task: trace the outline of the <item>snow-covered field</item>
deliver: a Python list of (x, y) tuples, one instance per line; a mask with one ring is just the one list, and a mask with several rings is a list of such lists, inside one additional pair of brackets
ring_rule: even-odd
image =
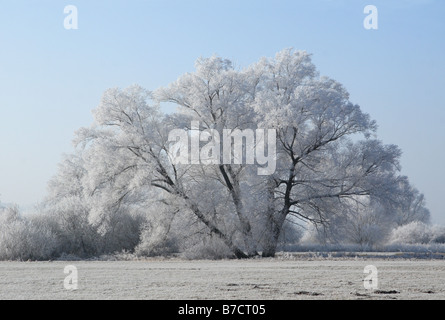
[[(175, 259), (155, 259), (139, 261), (104, 261), (0, 262), (0, 299), (168, 299), (257, 299), (261, 300), (276, 299), (445, 299), (445, 259), (398, 259), (385, 257), (369, 258), (328, 258), (303, 256), (269, 259), (206, 261), (190, 261)], [(378, 287), (375, 291), (364, 289), (364, 267), (372, 264), (378, 269)], [(76, 266), (78, 274), (78, 290), (67, 290), (64, 286), (64, 280), (68, 275), (63, 271), (67, 265)]]

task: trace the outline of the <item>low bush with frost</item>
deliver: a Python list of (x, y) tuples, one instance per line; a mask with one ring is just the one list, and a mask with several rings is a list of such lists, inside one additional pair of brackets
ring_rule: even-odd
[(432, 226), (418, 221), (416, 221), (399, 227), (394, 229), (389, 240), (389, 244), (426, 244), (441, 243), (445, 243), (445, 228), (440, 226)]
[(56, 237), (46, 225), (42, 224), (34, 223), (32, 218), (26, 218), (21, 216), (17, 207), (13, 207), (0, 210), (0, 260), (19, 260), (23, 261), (30, 260), (46, 260), (52, 257), (57, 247)]

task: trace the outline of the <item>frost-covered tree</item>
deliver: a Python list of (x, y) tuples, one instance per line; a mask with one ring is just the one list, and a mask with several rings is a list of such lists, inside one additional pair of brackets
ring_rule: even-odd
[[(154, 94), (159, 101), (174, 103), (179, 107), (178, 112), (190, 122), (195, 121), (201, 125), (200, 130), (213, 130), (220, 137), (224, 136), (223, 130), (233, 131), (255, 128), (255, 112), (251, 107), (259, 80), (255, 77), (251, 78), (249, 73), (236, 71), (230, 61), (214, 56), (208, 59), (200, 58), (196, 63), (196, 71), (182, 76), (176, 81), (165, 88), (158, 89)], [(238, 232), (244, 246), (249, 256), (256, 254), (256, 242), (253, 237), (252, 223), (249, 216), (250, 208), (246, 208), (243, 198), (242, 185), (243, 181), (249, 180), (244, 164), (224, 163), (220, 160), (219, 163), (211, 164), (200, 162), (193, 172), (192, 180), (200, 176), (200, 182), (192, 186), (199, 194), (212, 192), (206, 196), (212, 200), (211, 207), (205, 210), (219, 212), (228, 206), (235, 214), (231, 223), (236, 227), (229, 232), (233, 233)], [(218, 149), (216, 158), (221, 160), (224, 158), (224, 154)], [(215, 201), (220, 203), (223, 199), (224, 205), (218, 205)], [(231, 212), (225, 212), (225, 216), (230, 216)], [(214, 182), (209, 182), (210, 178)]]
[(42, 205), (41, 211), (44, 218), (57, 238), (59, 243), (58, 254), (68, 253), (82, 257), (125, 250), (133, 250), (139, 243), (140, 230), (145, 221), (143, 216), (133, 209), (133, 206), (117, 206), (112, 202), (107, 202), (103, 198), (113, 199), (107, 195), (103, 192), (98, 191), (92, 192), (90, 188), (91, 180), (96, 171), (88, 170), (86, 153), (77, 152), (66, 156), (64, 160), (60, 163), (58, 172), (48, 185), (48, 194)]
[(269, 234), (263, 250), (263, 256), (274, 256), (276, 245), (284, 222), (290, 216), (317, 224), (325, 224), (337, 214), (350, 207), (351, 202), (357, 202), (362, 197), (384, 197), (393, 189), (399, 178), (397, 174), (400, 151), (396, 146), (383, 144), (370, 136), (376, 132), (376, 123), (355, 104), (349, 101), (349, 95), (344, 87), (334, 80), (319, 76), (307, 53), (299, 51), (285, 50), (276, 55), (275, 59), (263, 60), (253, 67), (256, 74), (261, 74), (262, 83), (253, 106), (258, 115), (260, 126), (277, 129), (277, 172), (270, 179), (270, 191), (273, 195), (273, 204), (268, 212), (267, 223), (268, 229), (264, 232)]
[(66, 156), (59, 166), (58, 173), (52, 178), (48, 184), (48, 193), (40, 208), (43, 213), (51, 223), (51, 227), (53, 231), (57, 236), (60, 245), (59, 250), (59, 254), (66, 253), (83, 257), (84, 256), (97, 255), (100, 251), (100, 237), (97, 231), (97, 227), (89, 222), (91, 199), (84, 192), (83, 180), (87, 173), (84, 164), (82, 157), (79, 153), (74, 153)]
[[(317, 232), (317, 228), (310, 231), (317, 234), (311, 236), (317, 239), (317, 242), (324, 244), (328, 243), (335, 244), (357, 244), (363, 247), (374, 247), (378, 245), (383, 245), (390, 241), (391, 234), (399, 227), (412, 223), (417, 223), (428, 224), (430, 215), (428, 210), (425, 206), (423, 195), (416, 189), (409, 185), (407, 177), (399, 177), (398, 183), (394, 184), (393, 189), (383, 197), (361, 197), (358, 201), (354, 201), (342, 210), (331, 216), (327, 224)], [(423, 200), (419, 204), (419, 199)]]
[(163, 116), (151, 98), (151, 93), (138, 86), (133, 86), (124, 90), (110, 89), (104, 94), (100, 104), (94, 111), (95, 121), (91, 127), (78, 130), (75, 142), (81, 147), (86, 169), (88, 173), (83, 184), (89, 197), (93, 198), (93, 216), (100, 221), (109, 216), (110, 211), (117, 210), (127, 205), (149, 205), (152, 198), (169, 203), (172, 211), (178, 206), (193, 213), (196, 218), (213, 233), (222, 239), (237, 257), (246, 257), (245, 253), (234, 243), (231, 233), (233, 228), (228, 224), (227, 229), (223, 223), (226, 217), (217, 213), (217, 206), (223, 207), (221, 199), (217, 197), (212, 205), (203, 200), (203, 191), (212, 190), (211, 182), (199, 177), (203, 175), (210, 177), (212, 173), (201, 173), (195, 167), (178, 165), (170, 161), (168, 133), (178, 124), (178, 117)]
[(410, 184), (407, 177), (401, 179), (397, 186), (395, 191), (390, 198), (389, 202), (385, 203), (385, 210), (392, 211), (388, 214), (395, 218), (393, 219), (395, 223), (398, 226), (406, 225), (412, 222), (419, 221), (427, 224), (430, 223), (430, 212), (426, 205), (426, 200), (424, 194)]
[[(105, 238), (115, 231), (117, 242), (134, 240), (120, 237), (129, 232), (138, 235), (142, 241), (138, 247), (141, 252), (154, 252), (176, 239), (198, 239), (189, 235), (201, 236), (204, 241), (177, 241), (183, 245), (190, 242), (194, 248), (206, 246), (210, 251), (219, 252), (221, 243), (236, 257), (243, 258), (261, 253), (265, 256), (274, 256), (288, 222), (302, 221), (327, 227), (347, 218), (373, 225), (362, 213), (367, 210), (354, 211), (359, 206), (368, 206), (370, 199), (384, 207), (384, 217), (400, 212), (407, 213), (401, 220), (416, 219), (426, 215), (422, 195), (414, 192), (400, 193), (401, 186), (412, 191), (399, 174), (400, 149), (393, 145), (386, 145), (375, 138), (377, 124), (355, 104), (350, 101), (347, 90), (335, 80), (319, 76), (308, 52), (285, 49), (270, 59), (264, 59), (244, 69), (236, 70), (230, 61), (215, 57), (198, 59), (195, 71), (181, 76), (173, 83), (152, 93), (138, 86), (132, 86), (126, 89), (110, 89), (105, 92), (98, 107), (94, 111), (94, 124), (77, 131), (75, 141), (77, 148), (74, 165), (59, 174), (52, 192), (57, 204), (75, 199), (85, 214), (82, 220), (96, 233)], [(238, 164), (233, 157), (225, 162), (224, 141), (217, 143), (227, 130), (232, 134), (256, 129), (273, 130), (277, 137), (266, 148), (269, 157), (276, 150), (275, 171), (263, 176), (257, 173), (265, 166), (261, 162), (248, 163), (247, 135)], [(174, 162), (172, 146), (177, 144), (171, 138), (172, 131), (188, 141), (180, 153), (186, 152), (186, 161)], [(129, 214), (133, 217), (143, 215), (149, 217), (139, 233), (119, 218)], [(159, 106), (166, 102), (178, 105), (177, 111), (169, 115), (163, 114)], [(198, 131), (201, 137), (196, 140), (198, 147), (208, 146), (205, 153), (190, 154)], [(235, 140), (229, 140), (228, 145), (234, 148)], [(254, 147), (259, 147), (260, 140), (256, 139)], [(202, 162), (202, 155), (210, 157)], [(408, 198), (411, 204), (405, 208)]]

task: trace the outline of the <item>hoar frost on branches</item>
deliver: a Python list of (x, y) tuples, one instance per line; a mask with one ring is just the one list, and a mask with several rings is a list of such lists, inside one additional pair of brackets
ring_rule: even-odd
[[(387, 209), (386, 215), (395, 214), (404, 198), (400, 191), (402, 183), (406, 178), (399, 175), (400, 150), (395, 145), (386, 145), (376, 139), (376, 123), (355, 104), (349, 101), (349, 95), (345, 88), (335, 80), (319, 75), (308, 53), (287, 48), (268, 60), (264, 58), (242, 70), (236, 70), (230, 61), (215, 57), (197, 59), (195, 71), (183, 75), (166, 87), (150, 92), (138, 86), (121, 89), (110, 89), (105, 92), (99, 105), (94, 111), (94, 122), (90, 127), (77, 130), (75, 141), (79, 167), (68, 175), (57, 177), (62, 181), (75, 180), (77, 187), (68, 194), (53, 195), (50, 202), (55, 205), (67, 197), (82, 199), (86, 212), (85, 217), (94, 228), (93, 233), (109, 233), (122, 225), (119, 215), (126, 214), (132, 216), (149, 214), (155, 240), (144, 234), (144, 242), (150, 244), (166, 238), (173, 228), (185, 239), (195, 234), (218, 239), (237, 259), (256, 255), (261, 251), (263, 256), (274, 256), (286, 222), (300, 222), (326, 226), (362, 211), (370, 203), (377, 203)], [(172, 130), (183, 129), (192, 134), (191, 123), (199, 123), (201, 131), (210, 130), (223, 136), (224, 130), (273, 129), (276, 134), (276, 170), (271, 174), (264, 176), (256, 174), (263, 164), (242, 162), (198, 163), (176, 163), (171, 161), (169, 134)], [(178, 108), (174, 114), (163, 114), (160, 107), (163, 103), (174, 103)], [(425, 205), (416, 193), (419, 208), (411, 208), (417, 212)], [(213, 138), (208, 135), (201, 145), (208, 144)], [(223, 150), (214, 148), (221, 158)]]

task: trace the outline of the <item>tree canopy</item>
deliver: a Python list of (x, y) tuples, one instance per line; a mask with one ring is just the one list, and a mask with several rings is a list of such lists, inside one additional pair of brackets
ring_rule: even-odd
[[(272, 58), (265, 58), (241, 70), (235, 69), (231, 61), (216, 56), (197, 59), (194, 72), (184, 74), (168, 86), (150, 92), (136, 84), (125, 89), (114, 88), (106, 91), (94, 112), (94, 122), (88, 127), (79, 129), (75, 135), (76, 150), (62, 162), (58, 175), (51, 181), (46, 205), (49, 210), (60, 215), (74, 209), (89, 231), (84, 237), (107, 234), (114, 242), (125, 241), (131, 247), (137, 240), (122, 234), (135, 233), (130, 223), (123, 223), (122, 217), (149, 216), (145, 238), (154, 253), (172, 234), (183, 239), (213, 239), (239, 259), (257, 255), (274, 256), (287, 223), (308, 224), (334, 231), (344, 228), (350, 231), (350, 239), (357, 239), (358, 226), (351, 226), (350, 222), (368, 221), (357, 217), (381, 215), (384, 224), (396, 226), (418, 220), (426, 221), (430, 218), (422, 196), (400, 173), (401, 150), (396, 145), (387, 145), (378, 139), (376, 122), (356, 104), (350, 101), (348, 91), (335, 80), (319, 75), (307, 52), (285, 49)], [(171, 134), (175, 130), (182, 130), (187, 141), (181, 151), (189, 161), (173, 162), (178, 144)], [(263, 175), (266, 165), (258, 156), (267, 156), (269, 162), (273, 161), (273, 171)], [(163, 103), (173, 103), (178, 107), (174, 113), (162, 113)], [(252, 148), (258, 149), (256, 161), (247, 161)], [(203, 154), (221, 161), (195, 161)], [(193, 153), (193, 144), (201, 150), (199, 156)], [(224, 145), (233, 151), (228, 160)]]

